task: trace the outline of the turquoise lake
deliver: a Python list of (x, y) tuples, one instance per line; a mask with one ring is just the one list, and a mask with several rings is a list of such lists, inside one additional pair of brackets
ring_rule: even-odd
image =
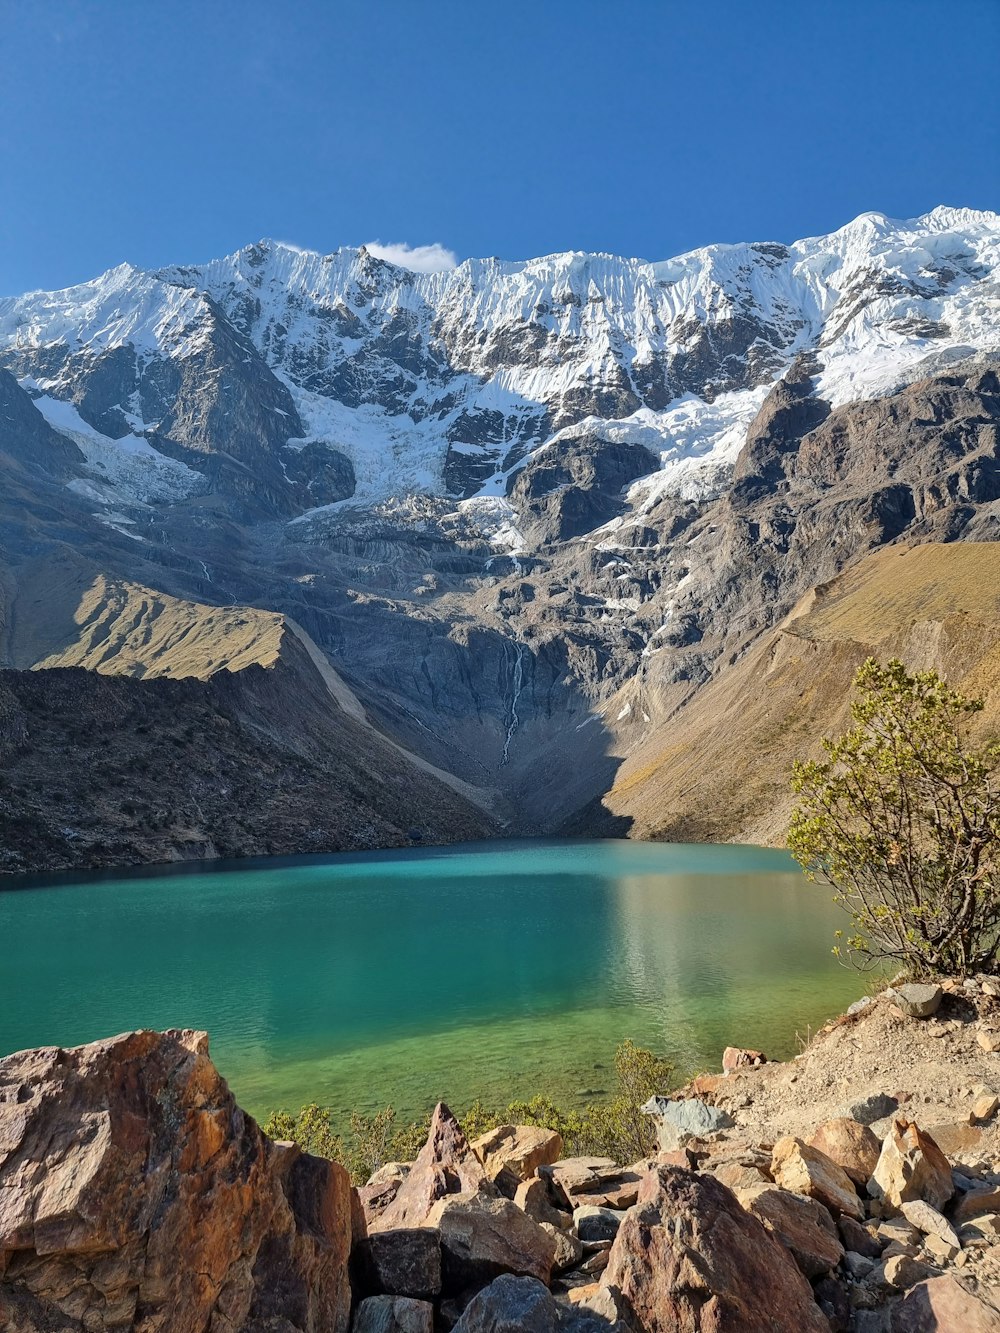
[(627, 1037), (675, 1061), (679, 1076), (718, 1065), (727, 1043), (761, 1048), (774, 1058), (795, 1054), (796, 1040), (861, 994), (861, 978), (839, 965), (829, 951), (841, 916), (824, 891), (806, 882), (787, 854), (758, 848), (612, 842), (509, 843), (266, 862), (188, 865), (165, 872), (42, 882), (5, 879), (0, 897), (0, 1053), (43, 1044), (72, 1045), (140, 1026), (207, 1028), (213, 1057), (243, 1105), (256, 1114), (315, 1100), (341, 1113), (393, 1104), (402, 1117), (416, 1116), (442, 1097), (460, 1111), (478, 1096), (495, 1103), (543, 1091), (567, 1102), (582, 1102), (612, 1088), (614, 1047)]

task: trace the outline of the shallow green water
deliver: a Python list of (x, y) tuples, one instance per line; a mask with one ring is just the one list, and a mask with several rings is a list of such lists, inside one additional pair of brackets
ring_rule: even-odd
[(590, 842), (522, 843), (254, 863), (220, 871), (210, 863), (179, 873), (96, 879), (0, 893), (0, 1053), (42, 1044), (71, 1045), (139, 1026), (207, 1028), (214, 1058), (244, 1106), (256, 1113), (315, 1100), (341, 1111), (393, 1103), (402, 1115), (416, 1115), (441, 1096), (461, 1109), (477, 1097), (498, 1101), (545, 1091), (571, 1102), (611, 1087), (614, 1046), (627, 1036), (674, 1059), (682, 1073), (718, 1064), (725, 1044), (755, 1046), (779, 1057), (795, 1053), (795, 1038), (857, 997), (861, 982), (831, 959), (830, 946), (839, 913), (783, 853), (747, 847)]

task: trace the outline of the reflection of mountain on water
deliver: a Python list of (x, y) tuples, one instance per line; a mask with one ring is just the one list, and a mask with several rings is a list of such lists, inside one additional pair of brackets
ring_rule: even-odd
[(832, 960), (830, 946), (838, 915), (819, 890), (797, 874), (623, 876), (616, 881), (616, 954), (612, 964), (614, 1002), (654, 1010), (658, 1015), (664, 1046), (679, 1065), (695, 1066), (706, 1050), (720, 1050), (727, 1044), (752, 1045), (786, 1026), (789, 1042), (798, 1026), (815, 1020), (817, 1000), (828, 994), (831, 1013), (843, 997), (856, 995), (856, 980)]

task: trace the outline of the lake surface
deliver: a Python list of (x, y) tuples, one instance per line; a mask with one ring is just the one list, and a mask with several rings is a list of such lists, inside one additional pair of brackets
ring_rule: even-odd
[(542, 1091), (576, 1104), (612, 1087), (614, 1047), (627, 1037), (674, 1060), (680, 1075), (719, 1066), (725, 1044), (757, 1047), (778, 1058), (796, 1053), (796, 1039), (859, 996), (862, 981), (831, 958), (830, 947), (841, 916), (824, 891), (806, 882), (787, 854), (758, 848), (609, 842), (513, 843), (249, 863), (205, 863), (172, 871), (49, 883), (5, 878), (0, 896), (0, 1053), (43, 1044), (72, 1045), (140, 1026), (207, 1028), (213, 1057), (243, 1105), (256, 1114), (316, 1101), (342, 1112), (393, 1104), (402, 1117), (416, 1116), (442, 1097), (460, 1111), (478, 1097), (497, 1103)]

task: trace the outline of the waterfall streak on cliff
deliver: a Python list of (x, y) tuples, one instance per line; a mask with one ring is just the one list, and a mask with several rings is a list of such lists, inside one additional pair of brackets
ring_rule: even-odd
[(510, 745), (519, 722), (517, 707), (523, 684), (523, 645), (518, 644), (512, 679), (512, 692), (510, 706), (509, 718), (500, 765), (501, 768), (508, 763)]

